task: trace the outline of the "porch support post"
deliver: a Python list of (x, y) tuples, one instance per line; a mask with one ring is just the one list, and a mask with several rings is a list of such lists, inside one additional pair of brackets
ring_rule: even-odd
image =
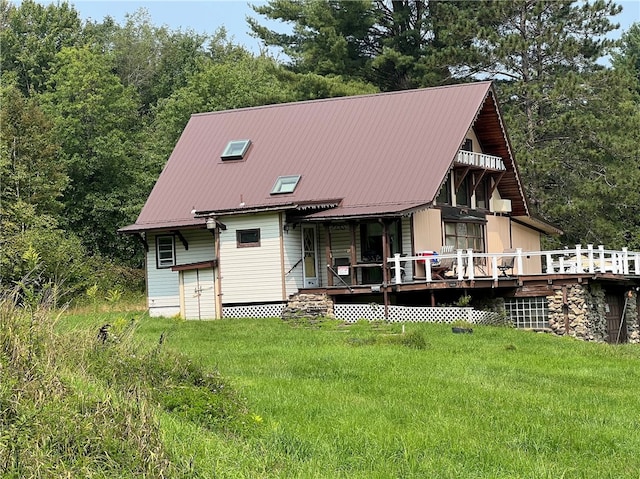
[(383, 256), (382, 257), (382, 267), (383, 289), (383, 296), (385, 316), (385, 320), (388, 320), (388, 308), (389, 304), (388, 295), (388, 277), (387, 258), (389, 255), (388, 228), (387, 222), (383, 220), (382, 223), (383, 228), (382, 243)]
[(457, 264), (456, 266), (458, 278), (459, 281), (462, 281), (464, 277), (463, 257), (462, 256), (463, 251), (462, 249), (458, 249), (456, 255), (457, 253), (457, 259), (456, 257)]
[(219, 319), (223, 318), (222, 295), (222, 287), (221, 283), (222, 277), (221, 273), (220, 246), (220, 235), (221, 229), (220, 225), (216, 223), (213, 236), (214, 236), (214, 242), (215, 258), (218, 260), (214, 266), (215, 274), (214, 290), (215, 298), (216, 318)]
[(592, 275), (595, 271), (594, 263), (593, 244), (587, 244), (588, 264), (588, 272)]
[(357, 263), (356, 250), (356, 233), (357, 225), (354, 221), (349, 223), (350, 235), (350, 271), (352, 284), (359, 284), (357, 278), (357, 269), (353, 266)]
[(333, 280), (334, 281), (332, 269), (333, 269), (332, 263), (331, 244), (331, 235), (329, 223), (324, 223), (324, 227), (326, 239), (325, 254), (326, 260), (326, 264), (327, 284), (329, 287), (334, 286)]

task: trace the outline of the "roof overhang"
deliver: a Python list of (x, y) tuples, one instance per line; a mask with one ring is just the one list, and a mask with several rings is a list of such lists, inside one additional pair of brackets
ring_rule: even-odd
[(550, 235), (562, 235), (564, 232), (559, 228), (541, 219), (535, 217), (529, 216), (513, 216), (512, 219), (513, 221), (535, 229), (543, 233)]

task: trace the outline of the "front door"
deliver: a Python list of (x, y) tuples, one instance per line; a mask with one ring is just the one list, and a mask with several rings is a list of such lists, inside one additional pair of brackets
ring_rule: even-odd
[(302, 247), (303, 269), (303, 276), (304, 280), (303, 287), (315, 287), (319, 286), (317, 264), (317, 238), (315, 225), (302, 225)]
[(605, 297), (607, 326), (608, 338), (608, 342), (613, 344), (626, 342), (627, 338), (626, 325), (623, 316), (622, 298), (620, 296), (612, 294), (607, 294)]
[(194, 319), (198, 320), (205, 319), (212, 319), (216, 317), (215, 296), (213, 268), (202, 269), (186, 270), (181, 272), (183, 276), (182, 280), (182, 295), (184, 299), (184, 315), (185, 319)]

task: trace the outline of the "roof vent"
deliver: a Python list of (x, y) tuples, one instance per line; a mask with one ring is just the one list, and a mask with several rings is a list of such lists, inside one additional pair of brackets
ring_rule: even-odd
[(234, 140), (229, 142), (221, 155), (221, 159), (224, 161), (229, 160), (238, 160), (243, 159), (251, 143), (247, 138), (246, 140)]

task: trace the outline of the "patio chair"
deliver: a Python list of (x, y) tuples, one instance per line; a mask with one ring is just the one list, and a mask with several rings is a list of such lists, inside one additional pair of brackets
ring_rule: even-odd
[(502, 252), (510, 255), (501, 257), (499, 263), (497, 267), (501, 274), (503, 276), (508, 278), (507, 272), (509, 269), (513, 275), (513, 271), (515, 259), (515, 249), (506, 249)]
[[(436, 279), (444, 280), (446, 273), (452, 270), (454, 265), (455, 260), (454, 256), (449, 258), (439, 258), (438, 263), (434, 264), (431, 269), (432, 277)], [(454, 249), (453, 245), (443, 245), (440, 251), (439, 256), (446, 255), (452, 255)]]

